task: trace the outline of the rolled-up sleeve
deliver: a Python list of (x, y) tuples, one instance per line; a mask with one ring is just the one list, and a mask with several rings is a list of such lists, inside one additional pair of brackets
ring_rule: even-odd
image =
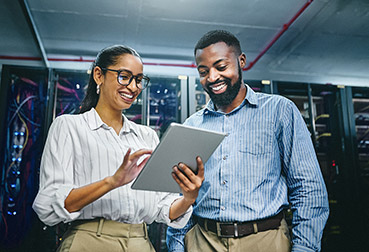
[(186, 225), (192, 214), (192, 206), (182, 215), (176, 219), (174, 220), (170, 220), (169, 215), (171, 205), (177, 200), (181, 197), (183, 197), (178, 194), (168, 194), (164, 195), (163, 193), (159, 193), (158, 197), (162, 197), (158, 200), (158, 207), (160, 210), (158, 215), (156, 221), (166, 223), (169, 227), (176, 228), (182, 228)]
[(69, 213), (64, 206), (64, 202), (70, 192), (75, 186), (73, 183), (73, 154), (72, 141), (70, 135), (68, 132), (68, 126), (65, 120), (67, 119), (62, 116), (55, 119), (50, 128), (43, 152), (40, 169), (40, 182), (39, 191), (33, 203), (33, 208), (39, 217), (41, 221), (50, 226), (63, 222), (69, 222), (77, 218), (80, 214), (80, 212)]

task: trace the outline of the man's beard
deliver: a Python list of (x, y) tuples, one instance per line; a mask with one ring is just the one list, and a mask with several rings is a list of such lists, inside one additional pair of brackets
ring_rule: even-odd
[[(241, 86), (242, 80), (242, 70), (240, 66), (238, 66), (239, 77), (237, 81), (236, 81), (233, 86), (231, 83), (231, 79), (227, 78), (222, 79), (212, 83), (208, 83), (207, 82), (205, 91), (208, 93), (211, 99), (216, 107), (222, 107), (230, 105), (236, 97), (239, 92)], [(210, 86), (220, 82), (224, 82), (227, 86), (227, 88), (225, 92), (220, 94), (215, 94), (210, 87)]]

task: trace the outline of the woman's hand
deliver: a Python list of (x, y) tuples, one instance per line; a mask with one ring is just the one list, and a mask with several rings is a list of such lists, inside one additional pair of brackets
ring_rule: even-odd
[[(141, 149), (131, 154), (131, 149), (129, 149), (125, 155), (123, 162), (114, 175), (110, 177), (109, 183), (111, 183), (112, 187), (115, 188), (119, 187), (123, 185), (127, 184), (137, 177), (139, 173), (142, 169), (148, 160), (152, 151), (150, 150)], [(144, 155), (150, 155), (147, 157), (138, 165), (137, 164), (138, 160)]]
[(127, 184), (137, 177), (138, 174), (142, 169), (150, 156), (146, 157), (138, 166), (137, 163), (138, 159), (145, 155), (153, 153), (149, 150), (145, 150), (141, 149), (130, 155), (131, 149), (129, 149), (125, 155), (124, 160), (122, 164), (118, 169), (113, 176), (106, 177), (102, 180), (92, 183), (82, 187), (72, 189), (71, 191), (65, 200), (65, 207), (70, 213), (78, 211), (87, 205), (93, 202), (101, 197), (110, 191), (120, 186)]
[(196, 159), (198, 171), (197, 170), (197, 175), (187, 166), (181, 162), (178, 166), (174, 166), (173, 169), (172, 175), (174, 179), (180, 187), (185, 201), (190, 204), (194, 203), (198, 195), (199, 190), (204, 180), (204, 166), (202, 161), (200, 157), (197, 157)]

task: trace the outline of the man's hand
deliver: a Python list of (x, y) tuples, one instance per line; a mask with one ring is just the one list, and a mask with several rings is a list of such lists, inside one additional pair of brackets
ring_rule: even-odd
[(198, 170), (196, 174), (187, 166), (181, 162), (178, 166), (174, 166), (173, 169), (172, 175), (174, 179), (178, 184), (181, 188), (184, 199), (186, 201), (190, 204), (194, 203), (198, 195), (199, 190), (204, 180), (204, 166), (202, 161), (200, 157), (196, 157), (197, 166)]

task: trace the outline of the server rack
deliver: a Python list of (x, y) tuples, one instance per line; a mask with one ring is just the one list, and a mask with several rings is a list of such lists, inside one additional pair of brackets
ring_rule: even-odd
[(323, 85), (304, 83), (296, 83), (276, 82), (276, 89), (277, 93), (290, 99), (296, 104), (311, 134), (312, 140), (327, 189), (328, 193), (330, 211), (330, 215), (325, 228), (322, 241), (322, 251), (346, 251), (345, 246), (346, 242), (345, 237), (346, 224), (343, 220), (343, 209), (347, 201), (344, 193), (342, 193), (344, 181), (342, 174), (345, 167), (342, 159), (344, 151), (341, 147), (344, 143), (342, 128), (343, 124), (343, 112), (340, 106), (341, 99), (338, 87), (330, 85)]
[(53, 108), (53, 119), (58, 116), (65, 114), (77, 114), (79, 111), (79, 107), (84, 97), (84, 94), (87, 87), (88, 81), (89, 76), (87, 71), (81, 71), (59, 70), (53, 70), (54, 77), (55, 83), (55, 92), (54, 96), (55, 98)]
[[(368, 120), (369, 92), (369, 88), (365, 87), (346, 87), (342, 92), (344, 99), (343, 104), (346, 109), (348, 116), (347, 124), (346, 128), (347, 136), (346, 152), (348, 156), (346, 161), (348, 170), (346, 175), (349, 188), (346, 213), (346, 219), (347, 224), (354, 231), (348, 237), (356, 242), (354, 249), (357, 251), (368, 251), (369, 245), (369, 241), (367, 237), (369, 236), (369, 200), (368, 196), (369, 192), (369, 151), (368, 140), (369, 124)], [(350, 214), (354, 218), (347, 218)]]
[(182, 116), (182, 96), (185, 96), (187, 82), (185, 82), (185, 86), (183, 88), (181, 84), (182, 80), (177, 78), (171, 77), (151, 77), (150, 84), (147, 90), (147, 100), (149, 104), (147, 113), (147, 117), (146, 124), (154, 129), (158, 133), (159, 137), (163, 134), (171, 122), (181, 122)]
[[(39, 166), (43, 145), (46, 121), (45, 112), (47, 109), (47, 104), (49, 92), (48, 87), (48, 78), (49, 74), (47, 69), (26, 68), (11, 66), (3, 66), (1, 88), (0, 92), (2, 97), (0, 106), (1, 116), (0, 120), (2, 121), (1, 128), (0, 142), (1, 186), (0, 195), (1, 193), (0, 249), (8, 251), (26, 251), (32, 249), (35, 245), (34, 234), (38, 232), (40, 224), (31, 207), (38, 188), (38, 172), (37, 167)], [(40, 248), (49, 251), (42, 244)]]

